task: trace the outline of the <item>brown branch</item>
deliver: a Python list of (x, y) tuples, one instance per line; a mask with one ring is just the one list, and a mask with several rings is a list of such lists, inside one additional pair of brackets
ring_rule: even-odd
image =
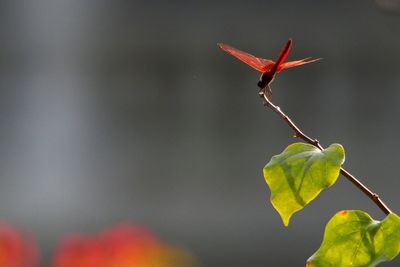
[[(317, 139), (314, 139), (308, 136), (300, 130), (300, 129), (278, 106), (274, 105), (265, 93), (261, 90), (258, 95), (263, 99), (263, 104), (274, 112), (283, 119), (288, 126), (294, 131), (294, 137), (299, 138), (312, 145), (313, 145), (321, 150), (325, 149), (321, 145)], [(383, 202), (379, 195), (373, 192), (363, 184), (353, 175), (343, 168), (341, 168), (340, 173), (345, 177), (372, 200), (386, 215), (392, 213), (391, 209)]]

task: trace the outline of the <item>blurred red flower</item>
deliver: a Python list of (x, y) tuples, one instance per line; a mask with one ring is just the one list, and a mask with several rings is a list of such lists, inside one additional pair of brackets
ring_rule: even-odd
[(12, 226), (8, 224), (4, 223), (0, 223), (0, 267), (34, 267), (38, 266), (39, 259), (39, 255), (37, 247), (33, 240), (29, 238), (26, 234)]
[(166, 244), (162, 242), (148, 229), (142, 226), (126, 225), (119, 225), (103, 232), (95, 236), (72, 235), (68, 236), (62, 240), (56, 252), (52, 267), (189, 267), (195, 265), (193, 257), (188, 253), (181, 249)]

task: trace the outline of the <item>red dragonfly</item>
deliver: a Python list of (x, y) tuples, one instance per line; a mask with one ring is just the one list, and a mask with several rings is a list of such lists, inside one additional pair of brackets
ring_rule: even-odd
[(228, 45), (221, 43), (216, 44), (223, 50), (228, 53), (237, 58), (248, 65), (262, 73), (258, 83), (258, 86), (267, 96), (270, 100), (272, 97), (272, 92), (269, 86), (274, 79), (276, 74), (286, 69), (291, 68), (310, 63), (314, 62), (322, 58), (313, 59), (310, 57), (294, 61), (284, 62), (289, 53), (292, 46), (292, 41), (291, 38), (282, 49), (276, 61), (268, 59), (259, 58), (245, 52), (239, 50)]

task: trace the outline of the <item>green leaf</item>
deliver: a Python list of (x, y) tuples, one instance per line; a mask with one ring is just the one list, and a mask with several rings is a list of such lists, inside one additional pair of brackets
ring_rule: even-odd
[(334, 216), (328, 223), (325, 230), (324, 239), (321, 246), (316, 253), (309, 258), (307, 262), (307, 267), (372, 267), (383, 261), (389, 261), (396, 257), (400, 251), (400, 218), (394, 214), (390, 214), (381, 222), (373, 220), (368, 214), (361, 211), (341, 211)]
[(295, 143), (288, 146), (281, 154), (274, 156), (264, 168), (263, 173), (271, 192), (271, 203), (280, 215), (285, 226), (288, 226), (291, 216), (296, 212), (300, 210), (320, 193), (324, 189), (334, 184), (339, 176), (340, 169), (345, 157), (343, 147), (338, 144), (334, 144), (323, 150), (321, 150), (312, 145), (303, 143)]

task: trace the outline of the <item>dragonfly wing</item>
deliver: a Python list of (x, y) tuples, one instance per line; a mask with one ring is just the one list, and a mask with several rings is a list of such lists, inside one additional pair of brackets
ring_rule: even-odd
[(291, 61), (284, 63), (283, 63), (278, 67), (277, 72), (279, 72), (286, 69), (295, 67), (306, 64), (314, 62), (319, 60), (322, 58), (313, 59), (309, 57), (310, 58), (306, 58), (299, 60)]
[(266, 72), (272, 69), (272, 68), (275, 64), (275, 62), (271, 60), (259, 58), (247, 53), (230, 46), (225, 44), (220, 43), (216, 44), (224, 51), (239, 59), (240, 60), (260, 72)]

